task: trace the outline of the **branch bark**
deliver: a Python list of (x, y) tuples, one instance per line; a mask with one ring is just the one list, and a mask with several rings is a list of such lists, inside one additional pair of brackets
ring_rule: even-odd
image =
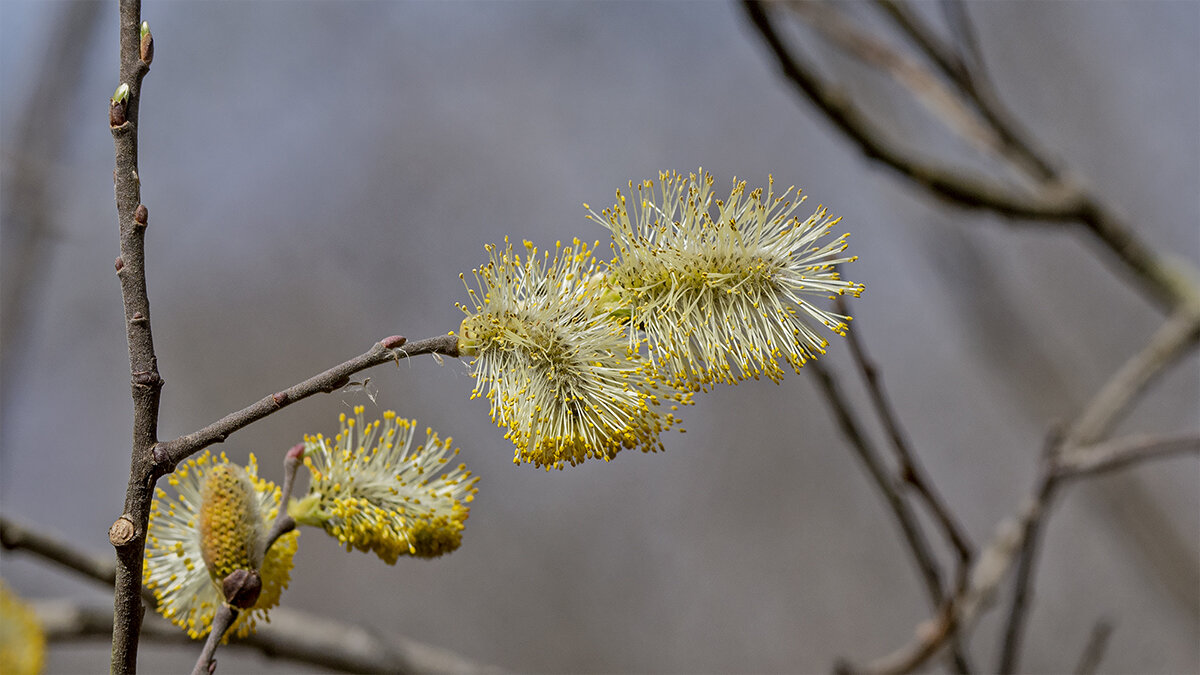
[(130, 364), (133, 405), (133, 427), (129, 482), (125, 497), (123, 517), (134, 524), (134, 537), (114, 543), (117, 561), (115, 581), (111, 666), (112, 673), (132, 673), (136, 671), (138, 639), (144, 608), (141, 602), (142, 562), (153, 484), (145, 481), (146, 470), (153, 464), (152, 449), (157, 440), (158, 409), (163, 381), (158, 371), (151, 328), (144, 259), (144, 240), (147, 223), (146, 208), (141, 205), (138, 169), (138, 130), (141, 83), (149, 68), (140, 58), (140, 0), (120, 0), (120, 57), (119, 84), (128, 87), (126, 99), (113, 104), (114, 109), (121, 108), (119, 116), (110, 111), (110, 122), (115, 148), (114, 182), (120, 237), (120, 257), (117, 265), (124, 308)]

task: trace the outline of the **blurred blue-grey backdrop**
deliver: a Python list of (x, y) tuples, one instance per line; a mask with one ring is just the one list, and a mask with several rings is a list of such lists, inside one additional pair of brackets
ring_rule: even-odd
[[(1073, 228), (1010, 228), (1003, 220), (944, 208), (867, 163), (825, 120), (788, 91), (736, 5), (714, 2), (634, 3), (146, 2), (157, 54), (144, 85), (140, 128), (142, 196), (149, 209), (148, 279), (163, 390), (161, 437), (174, 437), (355, 354), (387, 334), (427, 337), (457, 328), (464, 291), (457, 275), (483, 262), (483, 245), (508, 236), (550, 246), (558, 239), (603, 239), (580, 205), (604, 206), (626, 181), (704, 166), (724, 185), (736, 175), (762, 185), (769, 172), (841, 215), (858, 261), (845, 274), (867, 285), (853, 324), (876, 359), (923, 462), (974, 538), (981, 540), (1029, 494), (1047, 426), (1075, 415), (1098, 386), (1147, 339), (1162, 318)], [(901, 645), (930, 610), (888, 513), (843, 443), (807, 374), (721, 389), (684, 411), (687, 434), (668, 436), (664, 455), (631, 454), (550, 474), (511, 464), (512, 449), (488, 418), (461, 363), (424, 358), (368, 372), (379, 404), (454, 436), (469, 467), (482, 477), (462, 549), (445, 559), (385, 565), (308, 530), (284, 604), (430, 642), (516, 671), (824, 671), (838, 655), (865, 661)], [(17, 310), (4, 315), (0, 509), (107, 555), (106, 529), (120, 510), (128, 471), (130, 399), (120, 296), (112, 265), (117, 247), (106, 102), (117, 84), (116, 6), (4, 1), (0, 8), (0, 126), (7, 186), (3, 246), (5, 292), (19, 291)], [(1150, 244), (1196, 263), (1200, 255), (1200, 4), (1189, 2), (968, 3), (990, 71), (1017, 116), (1059, 157), (1127, 215)], [(1195, 460), (1179, 458), (1068, 491), (1049, 524), (1024, 665), (1033, 672), (1070, 669), (1097, 617), (1117, 623), (1104, 668), (1117, 672), (1193, 672), (1199, 669), (1200, 588), (1194, 575), (1200, 529), (1200, 483)], [(898, 88), (795, 30), (802, 48), (877, 110), (907, 144), (947, 157), (966, 156)], [(278, 458), (305, 433), (332, 432), (339, 412), (371, 400), (349, 392), (305, 401), (233, 436), (220, 449), (239, 459), (255, 451), (267, 477), (279, 479)], [(1120, 431), (1195, 430), (1200, 384), (1195, 356), (1161, 382)], [(107, 605), (109, 595), (15, 554), (4, 554), (0, 574), (23, 595)], [(50, 671), (99, 671), (107, 661), (106, 643), (54, 648)], [(192, 651), (146, 645), (143, 669), (179, 671), (195, 659)], [(220, 672), (296, 668), (229, 651)], [(975, 634), (980, 663), (990, 665), (999, 625), (993, 616)], [(55, 42), (65, 13), (91, 14), (66, 46)], [(71, 78), (63, 96), (40, 100), (47, 78)], [(1158, 509), (1153, 529), (1131, 538), (1147, 509)], [(845, 345), (835, 339), (828, 363), (848, 366)], [(1175, 542), (1165, 553), (1147, 553), (1146, 540)], [(855, 400), (866, 399), (845, 370)]]

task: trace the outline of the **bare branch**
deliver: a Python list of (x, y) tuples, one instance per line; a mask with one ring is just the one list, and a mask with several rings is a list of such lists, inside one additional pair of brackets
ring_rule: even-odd
[[(270, 623), (259, 623), (257, 633), (227, 646), (251, 648), (273, 657), (349, 672), (390, 672), (471, 673), (502, 672), (495, 667), (479, 664), (447, 650), (404, 638), (383, 639), (372, 630), (283, 607), (271, 609)], [(115, 576), (115, 566), (110, 561), (92, 557), (57, 538), (40, 532), (38, 528), (22, 526), (0, 514), (0, 541), (6, 549), (31, 553), (111, 587)], [(111, 612), (59, 605), (58, 617), (52, 616), (44, 623), (51, 639), (92, 638), (111, 635), (113, 619)], [(194, 645), (184, 632), (152, 615), (144, 633), (148, 638), (174, 643)], [(147, 591), (145, 600), (153, 607), (154, 597)]]
[(964, 208), (988, 210), (1005, 217), (1033, 222), (1062, 224), (1073, 221), (1081, 224), (1112, 254), (1106, 261), (1112, 263), (1155, 303), (1169, 310), (1195, 302), (1200, 293), (1194, 269), (1175, 269), (1187, 263), (1170, 264), (1138, 238), (1132, 228), (1110, 208), (1073, 181), (1057, 180), (1058, 173), (1043, 181), (1040, 191), (1033, 195), (1019, 194), (989, 178), (975, 175), (961, 167), (942, 166), (894, 143), (842, 92), (823, 80), (812, 66), (786, 45), (776, 29), (767, 4), (756, 0), (742, 0), (746, 15), (771, 51), (784, 77), (845, 135), (857, 145), (864, 156), (880, 163), (932, 194)]
[[(843, 434), (862, 463), (891, 510), (923, 579), (932, 604), (936, 607), (942, 605), (946, 599), (942, 584), (941, 571), (934, 555), (915, 514), (891, 477), (885, 464), (879, 454), (868, 440), (861, 424), (855, 416), (849, 403), (843, 396), (835, 378), (822, 362), (813, 359), (808, 365), (816, 374), (818, 383), (831, 407)], [(954, 665), (959, 672), (969, 672), (970, 668), (965, 654), (955, 646)], [(947, 638), (953, 638), (954, 629), (951, 625)]]
[(775, 57), (783, 75), (842, 132), (855, 143), (866, 157), (879, 162), (939, 197), (966, 208), (990, 210), (1004, 216), (1035, 221), (1063, 222), (1075, 219), (1082, 205), (1076, 195), (1068, 194), (1056, 197), (1020, 195), (993, 181), (957, 167), (946, 167), (917, 157), (915, 153), (898, 149), (859, 109), (847, 96), (824, 81), (812, 67), (786, 46), (775, 28), (765, 4), (754, 0), (743, 0), (743, 6), (751, 22), (760, 33)]
[(893, 0), (876, 0), (878, 4), (902, 31), (960, 90), (995, 132), (1001, 141), (1004, 156), (1039, 182), (1053, 182), (1059, 180), (1059, 172), (1045, 152), (1038, 147), (1003, 104), (995, 92), (979, 58), (972, 28), (964, 6), (955, 3), (957, 23), (967, 39), (973, 58), (971, 64), (964, 60), (931, 29), (907, 4)]
[[(1200, 435), (1157, 437), (1134, 436), (1084, 448), (1063, 447), (1063, 439), (1051, 439), (1036, 490), (1017, 517), (1003, 520), (973, 566), (969, 587), (950, 599), (934, 617), (919, 626), (913, 641), (888, 655), (870, 663), (861, 671), (879, 673), (905, 673), (913, 671), (941, 651), (957, 631), (967, 632), (982, 610), (990, 605), (999, 586), (1016, 562), (1018, 566), (1013, 601), (1005, 621), (1006, 644), (1002, 653), (1011, 653), (997, 670), (1011, 673), (1017, 666), (1016, 660), (1037, 551), (1037, 539), (1057, 490), (1069, 479), (1086, 477), (1130, 466), (1143, 461), (1186, 453), (1200, 452)], [(848, 670), (861, 670), (847, 665)]]
[(1168, 437), (1164, 436), (1135, 435), (1103, 442), (1091, 446), (1068, 448), (1055, 458), (1054, 469), (1061, 479), (1085, 477), (1122, 469), (1141, 461), (1185, 453), (1200, 453), (1200, 435), (1189, 435)]
[(1062, 439), (1060, 434), (1053, 432), (1047, 443), (1033, 499), (1034, 506), (1029, 517), (1023, 520), (1024, 532), (1019, 550), (1011, 603), (1004, 625), (1003, 639), (1000, 651), (997, 672), (1004, 673), (1017, 672), (1022, 638), (1029, 608), (1029, 600), (1032, 593), (1037, 557), (1040, 551), (1043, 529), (1059, 484), (1059, 476), (1054, 469), (1054, 458), (1060, 450)]
[(216, 667), (215, 654), (225, 634), (237, 619), (239, 611), (223, 602), (215, 612), (211, 628), (201, 652), (192, 671), (192, 675), (213, 675)]
[[(884, 388), (878, 368), (867, 354), (857, 331), (852, 329), (847, 335), (852, 357), (864, 379), (873, 405), (887, 433), (900, 466), (900, 475), (907, 485), (916, 492), (938, 524), (959, 558), (960, 579), (959, 586), (965, 581), (965, 574), (971, 563), (973, 555), (973, 546), (968, 535), (955, 518), (951, 509), (940, 496), (925, 472), (910, 444)], [(837, 312), (849, 315), (848, 303), (840, 295), (836, 302)]]
[(330, 393), (348, 385), (351, 375), (372, 367), (410, 357), (427, 354), (440, 354), (457, 358), (457, 338), (451, 334), (408, 343), (401, 336), (393, 336), (376, 343), (366, 352), (277, 393), (270, 395), (195, 432), (157, 445), (154, 452), (157, 462), (147, 476), (156, 478), (172, 470), (176, 464), (191, 455), (215, 443), (222, 442), (232, 433), (293, 403), (318, 393)]
[(933, 73), (914, 59), (900, 52), (883, 40), (860, 28), (847, 18), (844, 11), (831, 4), (801, 1), (788, 3), (789, 9), (825, 38), (856, 59), (882, 71), (909, 89), (928, 110), (938, 116), (961, 137), (985, 153), (1002, 154), (1010, 150), (994, 129), (981, 121), (975, 111)]
[(1066, 442), (1067, 447), (1093, 444), (1104, 437), (1138, 395), (1160, 374), (1195, 347), (1200, 340), (1200, 306), (1182, 306), (1154, 334), (1144, 348), (1130, 358), (1106, 383), (1087, 405), (1068, 431)]
[(163, 381), (158, 372), (150, 321), (150, 313), (145, 276), (144, 239), (148, 221), (147, 210), (141, 203), (138, 169), (138, 127), (141, 83), (150, 66), (140, 58), (140, 0), (120, 0), (120, 52), (119, 89), (125, 95), (114, 97), (109, 116), (115, 150), (114, 178), (120, 237), (120, 254), (118, 271), (125, 314), (130, 363), (133, 404), (133, 436), (130, 477), (125, 499), (123, 517), (134, 525), (133, 536), (117, 547), (111, 668), (113, 673), (131, 673), (136, 671), (138, 636), (144, 608), (141, 602), (142, 564), (152, 488), (143, 478), (153, 462), (151, 450), (157, 441), (158, 408)]

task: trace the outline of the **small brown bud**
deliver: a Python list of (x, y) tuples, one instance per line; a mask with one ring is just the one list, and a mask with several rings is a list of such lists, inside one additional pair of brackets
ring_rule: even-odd
[(144, 323), (147, 321), (144, 315), (140, 312), (135, 312), (130, 320), (131, 323), (138, 324)]
[(398, 335), (395, 335), (384, 338), (381, 343), (384, 347), (390, 349), (394, 349), (399, 347), (406, 343), (407, 339), (403, 336)]
[(126, 121), (126, 111), (130, 90), (128, 85), (123, 83), (117, 89), (110, 101), (110, 126), (114, 128), (122, 126)]
[(148, 220), (148, 210), (143, 204), (139, 204), (135, 209), (134, 218), (135, 223), (141, 226), (146, 227)]
[(122, 102), (113, 102), (110, 107), (110, 127), (116, 128), (121, 126), (126, 122), (125, 109), (125, 104)]
[(109, 532), (109, 539), (111, 544), (115, 547), (124, 547), (135, 539), (136, 527), (131, 517), (123, 513), (110, 527)]
[(163, 448), (161, 444), (155, 444), (151, 449), (151, 456), (156, 470), (160, 470), (162, 476), (175, 470), (175, 464), (171, 462), (171, 459), (166, 449)]
[(222, 588), (225, 599), (232, 606), (241, 609), (248, 609), (254, 606), (262, 590), (262, 583), (260, 575), (255, 571), (243, 569), (237, 569), (225, 577), (222, 583)]
[(117, 257), (114, 264), (115, 269), (118, 273), (123, 269), (124, 265), (123, 259), (121, 257)]
[(272, 399), (277, 406), (282, 406), (287, 402), (289, 398), (286, 392), (279, 392), (272, 395)]
[(143, 30), (141, 34), (139, 53), (141, 61), (148, 65), (152, 64), (154, 53), (154, 48), (153, 37), (146, 23), (143, 23)]

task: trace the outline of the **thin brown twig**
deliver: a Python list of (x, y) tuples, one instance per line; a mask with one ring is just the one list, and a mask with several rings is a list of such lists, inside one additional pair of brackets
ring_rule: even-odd
[[(839, 427), (884, 499), (895, 518), (914, 561), (925, 583), (926, 589), (933, 606), (941, 606), (946, 600), (940, 568), (915, 514), (893, 480), (880, 454), (868, 440), (862, 425), (855, 416), (849, 403), (843, 396), (835, 377), (820, 360), (813, 360), (808, 365), (816, 375), (817, 381), (838, 422)], [(960, 672), (970, 672), (971, 668), (965, 653), (955, 645), (953, 660), (955, 669)]]
[[(906, 4), (893, 0), (875, 0), (877, 4), (901, 30), (960, 90), (1000, 138), (1003, 155), (1039, 182), (1051, 182), (1059, 180), (1059, 173), (1053, 162), (1036, 145), (999, 98), (982, 68), (982, 60), (970, 65), (956, 53)], [(960, 5), (957, 14), (959, 22), (973, 44), (973, 31), (965, 8)]]
[(289, 513), (287, 508), (293, 491), (296, 475), (299, 467), (302, 463), (301, 457), (304, 449), (304, 444), (297, 444), (286, 453), (284, 461), (284, 475), (280, 495), (278, 510), (270, 530), (264, 540), (264, 560), (266, 551), (270, 549), (279, 537), (295, 529), (296, 523)]
[(138, 130), (141, 83), (150, 66), (140, 56), (140, 0), (120, 0), (120, 63), (118, 83), (127, 92), (124, 99), (116, 98), (109, 115), (115, 150), (114, 180), (120, 239), (120, 255), (117, 272), (121, 287), (129, 352), (133, 406), (133, 438), (130, 463), (130, 477), (125, 497), (123, 518), (134, 524), (134, 537), (114, 543), (117, 561), (114, 591), (114, 621), (112, 642), (111, 669), (112, 673), (132, 673), (136, 671), (139, 631), (144, 609), (141, 600), (143, 552), (153, 486), (143, 479), (153, 462), (151, 450), (157, 441), (158, 411), (162, 384), (154, 349), (145, 274), (144, 243), (148, 211), (141, 205), (138, 169)]
[[(1081, 444), (1094, 443), (1106, 434), (1137, 397), (1154, 379), (1195, 346), (1200, 338), (1200, 312), (1196, 306), (1184, 306), (1165, 321), (1145, 346), (1120, 367), (1093, 398), (1048, 456), (1039, 483), (1039, 500), (1048, 507), (1060, 481), (1073, 475), (1061, 459), (1068, 456), (1074, 458), (1074, 466), (1093, 474), (1135, 462), (1150, 456), (1161, 455), (1189, 449), (1188, 443), (1158, 445), (1158, 452), (1147, 452), (1143, 446), (1124, 444), (1115, 448), (1094, 445), (1090, 450), (1078, 448)], [(1018, 668), (1021, 642), (1029, 608), (1028, 597), (1031, 593), (1040, 533), (1040, 521), (1034, 520), (1030, 525), (1021, 554), (1008, 613), (1004, 622), (1003, 639), (998, 667), (999, 672), (1014, 672)]]
[[(374, 631), (284, 607), (274, 607), (268, 623), (260, 623), (255, 633), (228, 646), (254, 649), (268, 656), (348, 672), (383, 672), (396, 673), (419, 672), (501, 672), (496, 667), (479, 664), (447, 650), (404, 638), (381, 639)], [(70, 544), (35, 527), (22, 525), (0, 514), (0, 542), (6, 550), (30, 553), (111, 587), (115, 578), (115, 566), (111, 561), (83, 553)], [(63, 640), (111, 636), (113, 622), (112, 612), (59, 604), (52, 614), (51, 638)], [(155, 617), (156, 621), (147, 621), (148, 636), (160, 641), (192, 645), (196, 644), (184, 632)], [(143, 598), (152, 608), (156, 600), (147, 590)]]
[(1034, 581), (1037, 558), (1040, 552), (1044, 529), (1062, 475), (1056, 469), (1055, 458), (1061, 448), (1062, 436), (1055, 431), (1043, 454), (1042, 465), (1033, 498), (1036, 507), (1024, 522), (1024, 529), (1021, 545), (1018, 550), (1014, 583), (998, 661), (997, 672), (1002, 673), (1016, 672)]
[(214, 615), (210, 631), (207, 637), (203, 648), (191, 673), (193, 675), (212, 675), (216, 669), (215, 653), (226, 633), (236, 620), (240, 611), (223, 602), (217, 609)]
[[(889, 654), (873, 661), (864, 668), (846, 667), (857, 672), (884, 673), (910, 673), (939, 653), (948, 643), (955, 631), (967, 631), (983, 609), (990, 605), (999, 586), (1021, 556), (1028, 555), (1027, 574), (1032, 571), (1035, 549), (1026, 555), (1028, 538), (1043, 526), (1054, 492), (1062, 485), (1075, 479), (1128, 467), (1141, 462), (1190, 453), (1200, 453), (1200, 438), (1191, 436), (1165, 438), (1137, 436), (1085, 447), (1062, 449), (1060, 439), (1051, 442), (1055, 455), (1045, 462), (1034, 493), (1017, 516), (1002, 521), (975, 561), (968, 587), (948, 600), (933, 618), (919, 626), (912, 641)], [(1024, 595), (1028, 596), (1030, 580), (1025, 581)]]
[(169, 471), (180, 461), (212, 444), (222, 442), (231, 434), (295, 402), (318, 393), (330, 393), (350, 384), (350, 376), (360, 371), (386, 363), (425, 354), (440, 354), (457, 358), (457, 338), (452, 335), (444, 335), (409, 343), (399, 336), (393, 336), (376, 343), (366, 352), (288, 388), (267, 396), (244, 408), (229, 414), (197, 431), (157, 445), (154, 452), (159, 462), (147, 476), (155, 478)]
[(799, 1), (788, 3), (789, 9), (828, 41), (836, 45), (855, 59), (882, 71), (907, 88), (930, 111), (939, 117), (961, 137), (985, 153), (1004, 153), (1010, 150), (994, 128), (980, 119), (978, 113), (955, 92), (950, 90), (939, 77), (915, 59), (901, 52), (847, 18), (845, 11), (832, 4), (818, 2)]
[(863, 155), (888, 167), (939, 197), (966, 208), (985, 209), (1007, 217), (1035, 221), (1059, 222), (1072, 220), (1077, 216), (1081, 205), (1074, 195), (1068, 194), (1054, 197), (1018, 194), (992, 180), (955, 167), (948, 167), (917, 157), (915, 153), (898, 148), (874, 125), (844, 93), (825, 82), (814, 69), (789, 48), (776, 30), (766, 4), (752, 0), (742, 0), (748, 17), (774, 55), (782, 74), (848, 138), (857, 144)]
[(746, 15), (774, 56), (781, 72), (794, 88), (821, 111), (847, 138), (854, 142), (865, 157), (878, 162), (934, 195), (965, 208), (987, 210), (1010, 219), (1009, 224), (1079, 222), (1112, 254), (1105, 261), (1112, 263), (1156, 304), (1169, 310), (1194, 302), (1200, 294), (1192, 269), (1177, 269), (1179, 265), (1169, 263), (1139, 239), (1131, 227), (1110, 208), (1078, 185), (1064, 181), (1047, 183), (1034, 195), (1018, 194), (990, 178), (977, 175), (960, 167), (943, 166), (920, 156), (914, 150), (901, 148), (865, 116), (848, 96), (822, 79), (815, 69), (786, 44), (776, 29), (767, 3), (751, 0), (742, 0)]
[[(868, 355), (856, 329), (847, 333), (851, 355), (866, 384), (872, 403), (890, 441), (899, 465), (899, 472), (906, 485), (915, 491), (940, 527), (941, 531), (958, 556), (960, 573), (959, 588), (965, 581), (965, 572), (969, 569), (974, 552), (969, 536), (955, 518), (952, 510), (938, 493), (912, 448), (884, 388), (878, 367)], [(835, 302), (837, 311), (842, 314), (849, 315), (848, 303), (840, 295)]]

